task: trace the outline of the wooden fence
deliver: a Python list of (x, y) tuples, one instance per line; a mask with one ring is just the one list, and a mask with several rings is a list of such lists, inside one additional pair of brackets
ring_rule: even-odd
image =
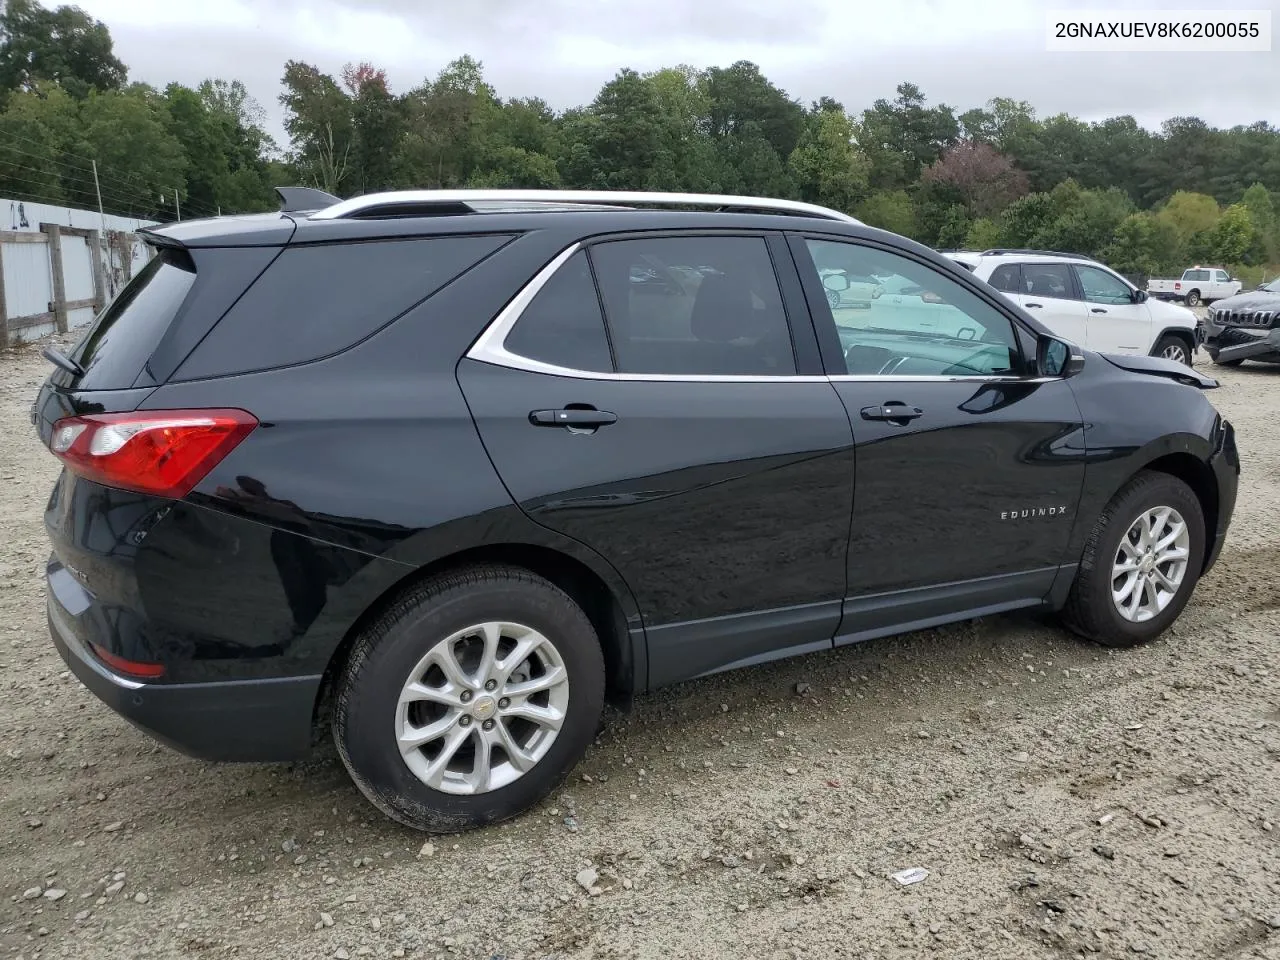
[(65, 226), (54, 223), (41, 223), (38, 231), (0, 231), (0, 347), (87, 325), (103, 308), (118, 286), (132, 276), (134, 235), (123, 231), (109, 231), (105, 238), (100, 230)]

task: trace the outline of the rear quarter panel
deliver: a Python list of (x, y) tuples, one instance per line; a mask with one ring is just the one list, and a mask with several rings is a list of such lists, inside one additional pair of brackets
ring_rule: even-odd
[[(573, 540), (556, 536), (528, 520), (510, 498), (482, 446), (456, 378), (457, 359), (515, 291), (562, 248), (560, 238), (523, 237), (380, 332), (339, 355), (324, 360), (258, 373), (166, 384), (146, 399), (143, 409), (232, 406), (249, 410), (261, 423), (187, 498), (193, 506), (254, 521), (267, 530), (288, 530), (325, 552), (356, 553), (373, 562), (344, 561), (351, 569), (340, 584), (316, 582), (324, 597), (324, 609), (291, 654), (306, 669), (321, 669), (344, 635), (380, 596), (427, 564), (471, 548), (507, 543), (532, 544), (565, 552), (589, 566), (610, 586), (629, 621), (640, 625), (634, 603), (620, 578), (604, 560)], [(279, 581), (279, 563), (264, 568)], [(272, 590), (279, 608), (280, 582)]]

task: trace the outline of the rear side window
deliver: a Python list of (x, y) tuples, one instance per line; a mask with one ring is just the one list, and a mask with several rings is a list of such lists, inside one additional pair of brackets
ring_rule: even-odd
[(559, 268), (528, 305), (504, 341), (505, 349), (521, 356), (553, 365), (581, 371), (612, 372), (613, 365), (602, 311), (586, 254), (580, 250)]
[(1018, 294), (1024, 292), (1021, 288), (1021, 271), (1018, 264), (1002, 264), (992, 272), (989, 283), (996, 289), (1004, 292)]
[(131, 387), (190, 292), (196, 280), (196, 269), (189, 255), (180, 249), (161, 248), (131, 280), (102, 313), (73, 353), (73, 358), (87, 371), (77, 384), (79, 390), (111, 390)]
[(1071, 267), (1067, 264), (1056, 263), (1052, 264), (1022, 264), (1023, 283), (1027, 294), (1031, 296), (1074, 300), (1078, 299), (1071, 276)]
[(511, 239), (507, 234), (292, 247), (287, 249), (226, 314), (177, 371), (175, 379), (182, 380), (227, 375), (305, 363), (336, 354), (366, 338), (450, 282)]
[(618, 372), (669, 375), (795, 375), (796, 367), (788, 323), (769, 251), (763, 237), (697, 236), (609, 241), (591, 247), (591, 256), (603, 300)]

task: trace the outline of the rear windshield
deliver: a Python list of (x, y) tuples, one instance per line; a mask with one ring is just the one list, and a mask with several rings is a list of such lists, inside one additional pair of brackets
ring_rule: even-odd
[(158, 251), (105, 309), (71, 355), (86, 371), (76, 386), (83, 390), (111, 390), (131, 387), (185, 300), (196, 280), (196, 269), (189, 255), (183, 250), (166, 248)]

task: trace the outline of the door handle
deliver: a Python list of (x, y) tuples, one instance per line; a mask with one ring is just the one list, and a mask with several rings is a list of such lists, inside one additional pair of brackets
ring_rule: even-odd
[(530, 411), (529, 419), (532, 424), (538, 426), (573, 428), (595, 428), (615, 423), (618, 419), (616, 414), (589, 407), (570, 407), (568, 408)]
[(864, 420), (881, 421), (904, 423), (922, 416), (923, 412), (920, 408), (909, 406), (900, 402), (894, 401), (875, 406), (864, 407), (861, 411), (861, 416)]
[(1026, 303), (1024, 306), (1028, 308), (1041, 308), (1043, 304), (1037, 303)]
[(1091, 312), (1095, 314), (1103, 314), (1107, 313), (1107, 310), (1103, 308), (1098, 308), (1096, 307), (1091, 309)]

